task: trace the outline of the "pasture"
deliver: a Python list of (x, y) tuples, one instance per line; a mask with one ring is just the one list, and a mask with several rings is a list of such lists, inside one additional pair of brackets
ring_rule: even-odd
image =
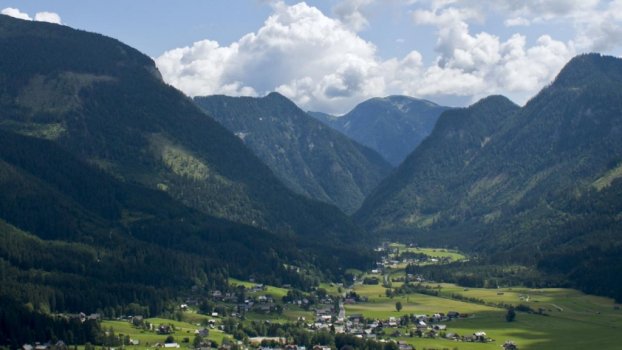
[[(370, 302), (345, 306), (348, 314), (361, 314), (367, 318), (386, 319), (391, 316), (399, 317), (405, 314), (423, 314), (446, 313), (450, 311), (471, 314), (471, 317), (445, 322), (447, 328), (446, 332), (462, 335), (470, 335), (478, 331), (484, 331), (495, 342), (485, 343), (475, 343), (459, 342), (442, 339), (408, 337), (410, 327), (404, 327), (400, 329), (402, 336), (398, 338), (414, 345), (419, 349), (499, 349), (505, 340), (514, 340), (523, 349), (618, 349), (622, 340), (622, 313), (611, 299), (587, 295), (573, 289), (540, 289), (516, 288), (494, 289), (472, 288), (467, 289), (451, 284), (441, 284), (440, 297), (418, 294), (411, 294), (392, 298), (386, 297), (382, 286), (357, 285), (354, 290), (361, 295), (368, 296)], [(524, 304), (535, 310), (541, 307), (548, 316), (518, 312), (514, 322), (506, 322), (506, 309), (493, 306), (450, 299), (450, 294), (459, 294), (465, 297), (480, 299), (486, 303), (495, 304), (499, 303), (515, 305)], [(396, 311), (395, 304), (398, 300), (404, 305), (400, 313)]]
[[(131, 339), (139, 340), (140, 344), (136, 346), (127, 346), (128, 348), (137, 349), (153, 349), (156, 343), (163, 343), (168, 335), (160, 334), (155, 332), (134, 327), (132, 324), (125, 320), (104, 320), (101, 327), (106, 330), (112, 328), (116, 335), (129, 335)], [(161, 324), (170, 325), (174, 325), (174, 332), (171, 334), (174, 338), (176, 342), (180, 344), (181, 348), (192, 347), (192, 342), (195, 336), (194, 331), (204, 327), (189, 323), (160, 318), (144, 319), (156, 327)], [(227, 334), (217, 329), (209, 329), (209, 339), (221, 344), (225, 338), (232, 339)], [(184, 343), (184, 338), (188, 338), (189, 343)]]
[(467, 257), (463, 254), (456, 250), (440, 248), (409, 247), (404, 244), (398, 243), (392, 243), (388, 245), (391, 248), (398, 249), (400, 253), (403, 252), (411, 252), (415, 253), (424, 254), (432, 258), (447, 258), (451, 261), (465, 260)]
[[(248, 295), (271, 295), (275, 299), (281, 300), (283, 296), (287, 295), (288, 290), (284, 288), (277, 287), (268, 285), (264, 285), (265, 287), (264, 291), (252, 292), (249, 291)], [(243, 286), (250, 290), (257, 284), (251, 282), (243, 281), (233, 278), (229, 278), (230, 285), (235, 286)]]

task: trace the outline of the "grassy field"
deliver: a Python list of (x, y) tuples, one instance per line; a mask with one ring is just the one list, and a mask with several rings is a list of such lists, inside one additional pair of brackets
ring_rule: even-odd
[(107, 329), (112, 328), (117, 335), (121, 334), (130, 336), (130, 338), (139, 340), (141, 345), (135, 348), (145, 348), (149, 347), (154, 344), (160, 342), (164, 342), (166, 335), (159, 335), (154, 332), (147, 331), (138, 329), (132, 326), (128, 321), (124, 321), (104, 320), (102, 323), (102, 328)]
[[(265, 285), (266, 289), (264, 291), (256, 292), (249, 293), (249, 295), (271, 295), (275, 299), (281, 300), (283, 296), (287, 295), (288, 290), (283, 288)], [(251, 282), (243, 281), (232, 278), (229, 278), (229, 283), (233, 286), (240, 285), (245, 287), (248, 289), (252, 289), (256, 284)]]
[[(441, 297), (413, 294), (392, 298), (385, 297), (383, 286), (355, 285), (356, 292), (369, 298), (370, 302), (346, 306), (347, 314), (359, 313), (370, 318), (385, 319), (392, 316), (397, 317), (406, 314), (429, 314), (452, 311), (473, 314), (470, 318), (447, 322), (447, 332), (469, 335), (477, 331), (483, 331), (496, 341), (484, 344), (456, 342), (443, 339), (435, 339), (403, 337), (398, 339), (414, 344), (417, 349), (499, 349), (505, 340), (513, 340), (523, 349), (618, 349), (622, 338), (622, 311), (616, 309), (612, 299), (587, 295), (575, 290), (565, 289), (542, 289), (534, 290), (525, 288), (487, 289), (472, 288), (467, 290), (453, 284), (441, 284)], [(506, 309), (449, 299), (452, 293), (483, 300), (487, 302), (518, 305), (523, 304), (535, 309), (542, 308), (551, 315), (543, 316), (518, 312), (515, 322), (505, 321)], [(396, 301), (402, 302), (403, 308), (399, 314), (395, 308)], [(408, 329), (402, 329), (402, 334), (408, 334)]]
[[(129, 335), (131, 339), (136, 339), (140, 341), (140, 345), (136, 346), (129, 346), (129, 348), (136, 349), (152, 349), (155, 344), (164, 342), (168, 335), (160, 335), (153, 331), (144, 330), (135, 327), (127, 321), (121, 320), (104, 320), (101, 325), (105, 330), (112, 328), (117, 335)], [(195, 336), (194, 331), (203, 327), (195, 324), (160, 318), (152, 318), (144, 320), (156, 326), (161, 324), (172, 325), (176, 328), (172, 335), (176, 342), (180, 344), (182, 348), (190, 347)], [(210, 329), (208, 339), (216, 341), (218, 344), (222, 344), (224, 338), (232, 338), (219, 330), (215, 329)], [(189, 343), (183, 343), (184, 338), (188, 338)]]
[[(369, 302), (345, 305), (347, 315), (361, 314), (367, 318), (384, 320), (390, 317), (400, 317), (406, 314), (431, 314), (457, 311), (470, 317), (445, 322), (448, 332), (466, 336), (482, 330), (495, 341), (487, 343), (456, 342), (451, 340), (410, 337), (411, 325), (399, 329), (402, 336), (393, 339), (406, 341), (419, 349), (435, 349), (498, 350), (506, 339), (515, 341), (521, 350), (558, 349), (622, 349), (622, 312), (612, 299), (588, 295), (572, 289), (559, 289), (501, 288), (497, 289), (467, 288), (445, 283), (429, 283), (430, 287), (439, 292), (439, 297), (415, 293), (391, 298), (386, 296), (386, 289), (381, 285), (355, 285), (352, 290), (367, 298)], [(206, 317), (190, 310), (184, 313), (183, 322), (154, 318), (145, 320), (156, 326), (160, 324), (172, 324), (176, 329), (173, 335), (182, 348), (190, 347), (195, 331)], [(125, 321), (103, 321), (102, 327), (112, 327), (117, 334), (129, 335), (133, 339), (138, 339), (142, 344), (135, 349), (151, 349), (155, 343), (163, 342), (166, 336), (135, 328)], [(267, 320), (280, 323), (295, 321), (301, 316), (309, 320), (314, 318), (314, 313), (292, 305), (285, 305), (282, 315), (250, 312), (245, 315), (247, 323), (253, 320)], [(411, 248), (401, 245), (400, 250), (406, 249), (441, 258), (448, 257), (453, 260), (467, 259), (464, 255), (454, 251), (425, 248)], [(516, 305), (522, 304), (534, 310), (541, 310), (548, 315), (540, 315), (518, 312), (514, 322), (507, 322), (505, 318), (507, 310), (497, 304)], [(266, 290), (248, 294), (271, 295), (277, 300), (288, 293), (286, 289), (266, 285)], [(227, 335), (220, 331), (211, 328), (209, 338), (221, 344)], [(230, 284), (253, 288), (254, 283), (231, 279)], [(331, 294), (338, 294), (337, 285), (323, 284), (319, 287), (326, 289)], [(388, 273), (389, 277), (403, 276), (404, 270), (393, 270)], [(399, 313), (395, 307), (398, 301), (403, 305)], [(183, 343), (183, 338), (188, 338), (190, 343)], [(395, 330), (387, 329), (387, 336)], [(457, 297), (471, 300), (458, 300)]]
[(452, 261), (457, 261), (466, 259), (466, 256), (459, 252), (451, 249), (435, 248), (408, 247), (404, 244), (398, 243), (392, 243), (388, 246), (391, 248), (395, 248), (399, 249), (399, 252), (411, 252), (415, 253), (424, 254), (432, 258), (448, 258)]
[(325, 289), (329, 295), (338, 296), (343, 294), (343, 290), (345, 290), (346, 289), (342, 288), (342, 292), (338, 292), (340, 287), (333, 283), (321, 283), (319, 287)]

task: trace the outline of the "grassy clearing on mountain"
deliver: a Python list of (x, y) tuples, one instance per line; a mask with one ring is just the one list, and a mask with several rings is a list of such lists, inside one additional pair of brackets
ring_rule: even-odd
[[(159, 325), (173, 325), (174, 331), (170, 334), (159, 334), (155, 331), (147, 330), (135, 327), (129, 322), (125, 320), (106, 320), (102, 321), (102, 328), (106, 330), (112, 329), (116, 335), (128, 335), (131, 339), (139, 341), (139, 345), (130, 346), (130, 348), (138, 350), (141, 349), (152, 349), (158, 343), (164, 343), (166, 339), (169, 335), (174, 337), (175, 342), (180, 343), (182, 348), (192, 348), (192, 342), (195, 336), (195, 331), (205, 327), (185, 322), (177, 321), (161, 318), (145, 319), (145, 322), (151, 323), (156, 330)], [(224, 338), (231, 339), (227, 334), (217, 329), (210, 329), (208, 339), (222, 345)], [(185, 338), (188, 338), (188, 342), (184, 342)]]
[(271, 295), (274, 299), (281, 300), (283, 296), (287, 295), (288, 289), (268, 285), (264, 285), (264, 289), (256, 291), (251, 290), (258, 284), (251, 282), (243, 281), (233, 278), (229, 278), (229, 283), (233, 286), (244, 286), (245, 288), (250, 290), (249, 293), (251, 295)]
[(447, 258), (451, 261), (456, 261), (465, 260), (467, 257), (459, 251), (450, 249), (436, 248), (409, 247), (404, 244), (398, 243), (392, 243), (388, 246), (391, 248), (396, 249), (401, 253), (407, 252), (423, 254), (435, 259)]

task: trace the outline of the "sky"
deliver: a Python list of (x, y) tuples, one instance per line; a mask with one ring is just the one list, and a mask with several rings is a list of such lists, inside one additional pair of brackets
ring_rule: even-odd
[(24, 19), (57, 23), (114, 37), (142, 51), (154, 59), (165, 81), (191, 96), (216, 94), (262, 96), (275, 90), (291, 99), (304, 109), (342, 115), (365, 99), (397, 94), (413, 96), (452, 106), (465, 106), (491, 94), (502, 94), (522, 105), (553, 80), (565, 63), (579, 53), (594, 52), (622, 56), (622, 0), (321, 0), (304, 2), (287, 0), (108, 0), (104, 1), (86, 0), (0, 0), (0, 13)]

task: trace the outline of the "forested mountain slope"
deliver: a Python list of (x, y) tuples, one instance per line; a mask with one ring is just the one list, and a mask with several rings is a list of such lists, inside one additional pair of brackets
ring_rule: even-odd
[(296, 192), (337, 206), (347, 213), (353, 213), (375, 186), (388, 174), (392, 167), (376, 152), (353, 141), (309, 116), (292, 102), (278, 93), (272, 93), (262, 98), (217, 96), (195, 97), (195, 101), (211, 116), (232, 132), (239, 136), (244, 142), (279, 178), (283, 183)]
[(366, 266), (371, 260), (369, 252), (350, 241), (365, 234), (335, 207), (293, 194), (233, 135), (205, 114), (191, 100), (162, 82), (150, 58), (113, 39), (54, 24), (20, 20), (0, 15), (0, 202), (0, 270), (2, 302), (33, 303), (37, 311), (73, 311), (120, 310), (130, 303), (138, 303), (154, 313), (161, 312), (165, 301), (194, 286), (209, 289), (225, 285), (228, 275), (308, 288), (320, 277), (337, 278), (348, 266)]
[(357, 218), (380, 235), (407, 235), (422, 242), (458, 246), (480, 252), (496, 261), (519, 261), (535, 263), (546, 269), (563, 271), (583, 288), (622, 298), (622, 286), (612, 278), (622, 267), (615, 257), (622, 249), (620, 201), (619, 192), (622, 162), (622, 59), (591, 54), (579, 56), (570, 61), (551, 85), (547, 87), (520, 109), (501, 97), (488, 98), (466, 109), (447, 111), (441, 116), (433, 133), (410, 155), (393, 175), (385, 180), (367, 200), (357, 214)]
[(361, 231), (344, 215), (330, 206), (307, 199), (288, 190), (258, 158), (237, 138), (203, 112), (189, 98), (162, 82), (152, 59), (114, 39), (48, 23), (23, 21), (4, 16), (0, 16), (0, 47), (3, 53), (0, 59), (0, 128), (53, 141), (75, 155), (123, 181), (163, 191), (182, 203), (210, 215), (278, 232), (299, 234), (303, 236), (318, 236), (337, 241), (361, 235)]

